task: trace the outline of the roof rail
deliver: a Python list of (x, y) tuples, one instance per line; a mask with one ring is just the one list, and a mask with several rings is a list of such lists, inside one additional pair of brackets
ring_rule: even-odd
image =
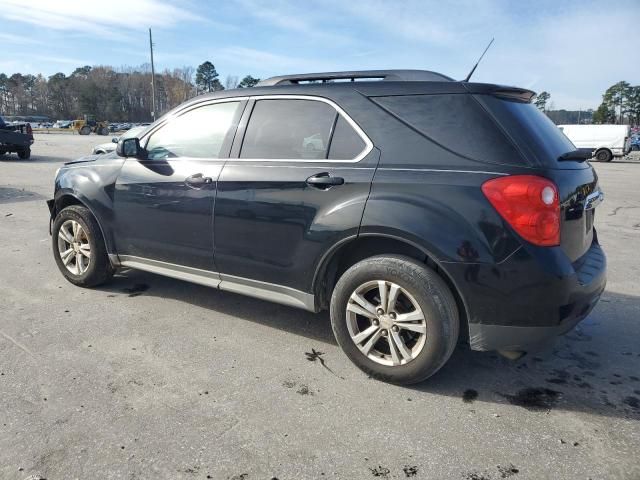
[(364, 70), (362, 71), (354, 71), (332, 72), (299, 74), (278, 76), (268, 78), (259, 82), (256, 86), (267, 86), (286, 85), (318, 82), (325, 83), (338, 80), (355, 82), (357, 80), (408, 81), (454, 81), (453, 79), (442, 74), (435, 72), (424, 70)]

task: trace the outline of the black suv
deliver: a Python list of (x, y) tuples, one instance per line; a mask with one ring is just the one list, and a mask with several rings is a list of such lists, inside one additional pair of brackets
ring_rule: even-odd
[(372, 377), (396, 383), (414, 383), (433, 375), (449, 358), (459, 337), (467, 338), (473, 350), (498, 350), (513, 356), (571, 329), (591, 311), (604, 289), (606, 262), (593, 227), (595, 207), (603, 198), (594, 169), (585, 160), (591, 152), (580, 151), (530, 102), (535, 93), (519, 88), (456, 81), (435, 72), (403, 70), (293, 75), (268, 79), (255, 88), (219, 92), (194, 98), (165, 115), (138, 137), (120, 141), (115, 154), (87, 157), (67, 164), (56, 174), (54, 199), (50, 201), (54, 256), (62, 274), (75, 285), (90, 287), (106, 282), (118, 267), (130, 267), (314, 311), (329, 309), (336, 339), (352, 361)]

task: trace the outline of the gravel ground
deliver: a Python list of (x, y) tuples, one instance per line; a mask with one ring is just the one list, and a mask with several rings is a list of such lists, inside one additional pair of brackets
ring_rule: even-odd
[(309, 313), (142, 272), (126, 271), (102, 288), (87, 290), (71, 286), (58, 272), (51, 254), (45, 199), (50, 198), (54, 173), (61, 163), (89, 152), (104, 136), (38, 135), (29, 162), (7, 155), (0, 160), (0, 290), (3, 299), (0, 320), (0, 479), (247, 479), (403, 479), (640, 479), (640, 283), (640, 193), (640, 157), (596, 165), (606, 197), (595, 221), (609, 260), (609, 282), (602, 300), (587, 320), (557, 343), (514, 363), (490, 353), (476, 353), (460, 345), (447, 365), (432, 379), (412, 389), (387, 385), (367, 378), (347, 360), (333, 339), (327, 315)]

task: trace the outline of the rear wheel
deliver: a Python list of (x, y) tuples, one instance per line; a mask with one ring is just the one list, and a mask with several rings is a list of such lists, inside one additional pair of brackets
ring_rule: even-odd
[(349, 358), (362, 370), (376, 379), (397, 384), (408, 384), (420, 382), (437, 372), (446, 362), (454, 350), (458, 338), (459, 324), (457, 307), (452, 294), (445, 282), (432, 270), (408, 257), (391, 255), (371, 257), (356, 264), (345, 272), (336, 285), (331, 300), (331, 318), (333, 330), (338, 342)]
[(60, 271), (67, 280), (76, 285), (86, 287), (98, 286), (110, 279), (114, 272), (114, 268), (110, 264), (100, 229), (97, 222), (89, 210), (82, 206), (74, 205), (65, 208), (58, 213), (53, 224), (52, 235), (53, 251), (56, 262)]
[(99, 134), (103, 136), (105, 136), (109, 134), (109, 129), (106, 127), (101, 127), (99, 130)]
[(29, 159), (31, 155), (31, 151), (30, 148), (26, 148), (28, 149), (21, 150), (17, 152), (19, 158), (24, 160), (25, 159)]
[(86, 125), (81, 128), (80, 127), (79, 134), (82, 135), (89, 135), (91, 132), (91, 127), (90, 127)]
[(611, 161), (613, 157), (612, 152), (606, 149), (602, 149), (598, 151), (597, 150), (595, 157), (598, 161), (603, 162), (609, 162)]

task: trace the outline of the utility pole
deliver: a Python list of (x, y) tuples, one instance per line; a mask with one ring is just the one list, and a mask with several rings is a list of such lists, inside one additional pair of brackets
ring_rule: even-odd
[(152, 109), (151, 113), (152, 119), (154, 122), (156, 118), (156, 106), (155, 83), (155, 74), (154, 65), (153, 50), (153, 46), (151, 28), (149, 28), (149, 43), (150, 47), (151, 67), (151, 71), (152, 75), (151, 79), (152, 97)]

